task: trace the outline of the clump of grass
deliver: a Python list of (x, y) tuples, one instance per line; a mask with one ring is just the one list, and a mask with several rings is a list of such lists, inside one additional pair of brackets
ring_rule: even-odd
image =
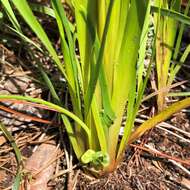
[[(162, 112), (158, 115), (142, 124), (137, 130), (133, 131), (134, 121), (141, 102), (149, 75), (151, 67), (149, 66), (146, 76), (142, 77), (146, 43), (151, 6), (149, 0), (123, 0), (117, 1), (111, 0), (107, 1), (103, 0), (98, 1), (82, 0), (68, 1), (72, 6), (76, 21), (74, 27), (68, 20), (60, 0), (51, 0), (51, 8), (44, 7), (37, 4), (30, 5), (26, 0), (12, 0), (12, 4), (16, 7), (20, 14), (42, 43), (49, 53), (61, 74), (66, 80), (72, 104), (72, 110), (68, 111), (68, 107), (64, 107), (63, 97), (59, 97), (53, 83), (44, 70), (41, 64), (39, 68), (44, 80), (49, 88), (53, 98), (52, 103), (40, 99), (22, 96), (0, 95), (0, 99), (11, 99), (24, 100), (44, 105), (60, 113), (64, 125), (77, 158), (83, 163), (83, 165), (92, 171), (101, 174), (107, 172), (113, 171), (122, 157), (127, 144), (140, 137), (143, 133), (179, 110), (190, 105), (190, 99), (186, 99), (173, 105)], [(57, 23), (59, 31), (58, 31), (61, 42), (61, 51), (64, 58), (64, 63), (60, 60), (58, 54), (49, 39), (46, 33), (34, 15), (32, 9), (48, 14), (54, 17)], [(17, 33), (26, 43), (31, 43), (29, 39), (24, 35), (15, 15), (8, 1), (1, 1)], [(119, 134), (123, 115), (127, 115), (127, 120), (124, 129), (124, 133), (120, 140)], [(159, 10), (156, 15), (162, 14), (162, 6), (156, 4), (155, 10)], [(76, 47), (76, 40), (78, 43), (80, 56), (79, 60), (75, 51)], [(187, 21), (188, 17), (175, 13), (180, 18)], [(157, 26), (163, 21), (157, 19)], [(40, 51), (44, 51), (35, 45)], [(167, 21), (164, 16), (163, 22)], [(163, 72), (167, 72), (166, 68)], [(160, 31), (156, 34), (159, 35)]]
[[(175, 77), (181, 66), (185, 61), (189, 52), (189, 47), (188, 45), (182, 56), (180, 54), (180, 47), (183, 33), (185, 25), (183, 22), (179, 24), (176, 18), (178, 12), (181, 12), (181, 4), (182, 6), (181, 0), (171, 1), (160, 0), (156, 0), (154, 4), (161, 9), (153, 15), (155, 20), (154, 24), (157, 31), (156, 38), (156, 66), (158, 86), (158, 94), (157, 99), (158, 111), (162, 111), (166, 106), (166, 101), (165, 99), (168, 94), (170, 87)], [(189, 10), (190, 2), (189, 0), (185, 10), (184, 15), (188, 15), (187, 14)], [(168, 90), (161, 90), (165, 88), (168, 88)], [(168, 12), (172, 10), (174, 12)], [(164, 12), (165, 10), (165, 14), (163, 14)], [(178, 30), (179, 27), (179, 32)]]

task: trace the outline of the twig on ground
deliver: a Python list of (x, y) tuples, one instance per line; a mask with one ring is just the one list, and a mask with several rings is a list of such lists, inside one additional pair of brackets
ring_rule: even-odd
[(176, 166), (183, 170), (184, 172), (190, 176), (190, 171), (188, 170), (180, 164), (174, 160), (168, 160), (171, 162)]
[(51, 177), (51, 181), (52, 180), (58, 177), (68, 173), (70, 172), (78, 166), (76, 165), (72, 166), (74, 167), (64, 170), (58, 172), (58, 173)]
[(158, 126), (155, 126), (158, 128), (165, 131), (170, 134), (171, 134), (176, 137), (177, 137), (185, 142), (190, 143), (190, 140), (186, 139), (183, 137), (177, 134), (162, 127)]
[(174, 160), (183, 164), (190, 166), (190, 160), (182, 160), (182, 159), (167, 155), (167, 154), (160, 152), (152, 147), (150, 147), (150, 146), (146, 144), (144, 146), (146, 147), (142, 147), (138, 145), (130, 144), (130, 146), (141, 149), (147, 152), (151, 153), (156, 154), (164, 158), (166, 158), (170, 160)]
[[(186, 139), (183, 137), (175, 133), (164, 128), (162, 127), (171, 128), (187, 136), (188, 137), (190, 137), (190, 133), (180, 129), (172, 125), (165, 122), (161, 122), (160, 124), (156, 125), (156, 128), (158, 128), (162, 130), (164, 130), (169, 133), (181, 139), (186, 142), (190, 143), (190, 140)], [(145, 120), (137, 118), (137, 119), (134, 120), (138, 123), (142, 123), (146, 121)]]
[(161, 123), (157, 126), (165, 127), (166, 128), (170, 128), (175, 130), (185, 135), (190, 138), (190, 133), (186, 131), (179, 129), (179, 128), (172, 125), (168, 123), (164, 122)]
[[(78, 170), (75, 175), (72, 182), (72, 190), (75, 189), (75, 188), (77, 184), (78, 174), (79, 176), (80, 170)], [(72, 172), (73, 170), (75, 168), (72, 168)]]

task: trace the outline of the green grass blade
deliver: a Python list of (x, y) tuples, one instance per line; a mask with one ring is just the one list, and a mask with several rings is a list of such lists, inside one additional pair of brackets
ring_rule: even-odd
[[(80, 117), (82, 117), (81, 109), (80, 94), (79, 82), (78, 71), (77, 63), (76, 59), (74, 46), (74, 42), (72, 38), (71, 33), (69, 29), (69, 23), (64, 10), (63, 5), (62, 5), (60, 0), (52, 0), (52, 5), (55, 11), (56, 18), (58, 25), (62, 42), (64, 58), (65, 58), (65, 64), (67, 76), (69, 81), (70, 81), (70, 85), (69, 88), (71, 88), (70, 93), (73, 104), (74, 110), (76, 114)], [(64, 35), (64, 31), (65, 29), (66, 36), (68, 41), (68, 46)]]
[(19, 23), (15, 16), (15, 15), (9, 2), (9, 0), (0, 0), (3, 5), (4, 8), (10, 20), (17, 31), (21, 32), (21, 28)]
[(128, 102), (127, 109), (127, 119), (126, 124), (124, 128), (124, 132), (123, 136), (119, 145), (118, 151), (116, 157), (116, 159), (120, 158), (121, 155), (125, 148), (126, 143), (131, 133), (132, 129), (134, 125), (135, 115), (136, 117), (135, 109), (135, 105), (136, 89), (136, 85), (134, 82), (134, 85), (130, 91)]
[[(73, 127), (67, 116), (63, 114), (61, 114), (61, 118), (64, 124), (68, 135), (74, 151), (78, 159), (80, 158), (85, 151), (82, 148), (78, 143), (74, 132)], [(55, 90), (54, 86), (46, 73), (43, 69), (40, 63), (38, 63), (38, 61), (33, 55), (31, 51), (30, 53), (34, 60), (35, 59), (39, 66), (39, 69), (41, 73), (46, 84), (50, 90), (52, 96), (55, 103), (61, 106), (63, 106), (61, 101)]]
[[(109, 90), (105, 74), (104, 66), (102, 65), (101, 64), (99, 76), (99, 80), (100, 90), (102, 92), (97, 92), (101, 94), (101, 99), (102, 100), (97, 101), (101, 110), (102, 107), (102, 111), (103, 110), (101, 114), (103, 123), (109, 127), (114, 121), (115, 117), (116, 117), (111, 105), (111, 98), (109, 92)], [(94, 43), (94, 59), (92, 58), (91, 64), (95, 64), (94, 63), (97, 59), (98, 53), (100, 46), (100, 44), (97, 36), (96, 35), (96, 39)], [(94, 74), (96, 74), (93, 71), (93, 67), (91, 73)], [(100, 98), (97, 94), (96, 97), (98, 99), (100, 99)]]
[(0, 10), (0, 18), (2, 21), (3, 15), (3, 14)]
[(155, 6), (151, 6), (151, 12), (156, 13), (158, 13), (160, 10), (160, 14), (163, 16), (167, 16), (171, 18), (175, 19), (175, 20), (185, 24), (190, 25), (190, 17), (178, 12), (173, 10), (169, 10), (164, 8), (159, 8)]
[(190, 52), (190, 43), (186, 48), (180, 59), (180, 63), (184, 63), (186, 60)]
[[(173, 81), (175, 76), (181, 67), (181, 65), (185, 62), (181, 62), (182, 61), (186, 59), (186, 58), (184, 59), (183, 56), (185, 56), (186, 52), (186, 50), (182, 56), (182, 59), (180, 60), (180, 63), (178, 63), (177, 60), (179, 54), (181, 43), (182, 38), (185, 27), (185, 24), (183, 23), (179, 23), (181, 24), (180, 27), (179, 33), (177, 39), (175, 49), (173, 56), (173, 60), (176, 62), (177, 62), (177, 64), (173, 64), (171, 65), (170, 74), (168, 81), (168, 86), (172, 84)], [(184, 15), (187, 15), (189, 11), (190, 5), (190, 1), (188, 1), (188, 3), (185, 9)], [(185, 48), (188, 49), (188, 48), (189, 47)]]
[[(115, 79), (113, 88), (112, 103), (113, 108), (116, 114), (116, 118), (113, 125), (109, 128), (109, 140), (108, 138), (109, 146), (109, 150), (110, 158), (112, 161), (114, 160), (118, 150), (117, 151), (118, 146), (117, 145), (119, 137), (120, 127), (122, 120), (123, 115), (125, 110), (127, 101), (129, 101), (129, 97), (130, 93), (134, 94), (133, 93), (133, 85), (135, 85), (136, 77), (136, 63), (138, 56), (138, 52), (140, 45), (140, 38), (142, 31), (144, 21), (147, 8), (148, 1), (141, 1), (136, 0), (132, 1), (129, 9), (124, 33), (122, 41), (121, 49), (119, 57), (118, 62), (115, 68)], [(133, 106), (129, 106), (130, 108)]]
[[(78, 143), (74, 132), (73, 127), (67, 116), (63, 114), (61, 114), (61, 118), (64, 124), (68, 135), (74, 151), (78, 159), (81, 157), (84, 152), (81, 147)], [(42, 67), (41, 66), (40, 70), (45, 81), (48, 87), (49, 88), (52, 95), (55, 103), (61, 106), (62, 106), (62, 103), (56, 92), (52, 83), (47, 74), (43, 71)]]
[(142, 83), (144, 68), (144, 62), (146, 54), (146, 50), (148, 35), (150, 20), (150, 2), (149, 0), (149, 5), (148, 3), (146, 14), (143, 28), (141, 36), (140, 44), (139, 55), (137, 66), (137, 73), (138, 71), (137, 75), (139, 76), (137, 76), (138, 80), (138, 89), (140, 88), (140, 84)]
[(156, 29), (156, 35), (154, 36), (153, 43), (152, 53), (151, 57), (150, 62), (147, 69), (146, 74), (144, 81), (141, 82), (140, 87), (137, 94), (135, 109), (135, 114), (137, 114), (139, 108), (141, 103), (144, 101), (143, 98), (144, 92), (148, 82), (150, 74), (151, 74), (152, 68), (151, 68), (154, 61), (156, 50), (156, 38), (158, 29), (157, 31)]
[(100, 114), (98, 109), (97, 109), (98, 107), (94, 98), (92, 101), (92, 112), (94, 119), (96, 130), (98, 137), (101, 150), (105, 153), (107, 153), (107, 145), (106, 138), (104, 130), (104, 127), (102, 126), (102, 122), (100, 118)]
[(186, 48), (179, 61), (172, 70), (170, 74), (170, 79), (169, 77), (168, 85), (171, 85), (172, 81), (174, 80), (175, 76), (178, 72), (180, 69), (182, 65), (186, 60), (190, 52), (190, 43)]
[[(179, 33), (177, 39), (175, 50), (173, 55), (173, 59), (176, 60), (179, 53), (181, 42), (183, 34), (184, 28), (185, 28), (185, 24), (183, 23), (181, 23)], [(190, 5), (190, 1), (189, 1), (185, 9), (184, 15), (187, 15), (189, 11)]]
[[(154, 23), (155, 26), (157, 31), (156, 44), (156, 66), (158, 86), (158, 90), (167, 87), (168, 79), (168, 75), (170, 68), (170, 64), (173, 52), (173, 48), (174, 48), (177, 30), (177, 16), (174, 17), (174, 15), (171, 16), (171, 11), (176, 11), (177, 14), (180, 10), (180, 0), (177, 0), (173, 2), (161, 1), (159, 1), (158, 6), (159, 4), (158, 15), (156, 12), (154, 15), (155, 22)], [(165, 97), (167, 94), (167, 92), (163, 92), (158, 94), (157, 102), (159, 111), (162, 111), (166, 105)], [(163, 9), (168, 10), (168, 14), (162, 15), (162, 11)]]
[(169, 95), (167, 96), (175, 97), (188, 96), (190, 96), (190, 92), (171, 92), (167, 94)]
[[(52, 0), (52, 6), (55, 12), (56, 20), (58, 24), (59, 31), (61, 39), (62, 46), (62, 50), (64, 57), (65, 69), (69, 82), (70, 80), (69, 90), (73, 107), (73, 110), (76, 115), (83, 121), (83, 117), (81, 105), (81, 98), (80, 91), (81, 93), (80, 85), (82, 85), (82, 81), (78, 80), (80, 79), (80, 66), (78, 66), (77, 57), (76, 59), (75, 50), (74, 39), (72, 36), (69, 26), (69, 22), (66, 16), (66, 14), (62, 4), (60, 0)], [(79, 127), (81, 126), (76, 126), (75, 135), (81, 147), (84, 147), (84, 135), (85, 137), (84, 131)]]
[[(12, 1), (24, 19), (31, 28), (41, 41), (43, 44), (45, 46), (52, 57), (52, 58), (64, 76), (67, 80), (67, 74), (66, 76), (65, 71), (63, 65), (60, 61), (57, 54), (50, 41), (39, 22), (37, 20), (30, 8), (29, 5), (26, 0), (12, 0)], [(68, 83), (70, 82), (68, 81), (67, 81)]]
[[(77, 158), (81, 158), (80, 157), (84, 152), (78, 144), (77, 140), (74, 133), (73, 128), (69, 120), (66, 116), (62, 114), (61, 117), (66, 128), (68, 134), (75, 153), (77, 157)], [(55, 102), (60, 105), (61, 105), (61, 102), (55, 90), (53, 85), (50, 80), (48, 76), (44, 71), (43, 68), (39, 62), (35, 57), (31, 51), (30, 52), (30, 48), (28, 48), (30, 54), (33, 59), (38, 63), (38, 67), (41, 73), (43, 78), (47, 85), (50, 90), (51, 93), (53, 97)], [(22, 33), (22, 31), (17, 29), (18, 27), (15, 29), (14, 29), (10, 27), (8, 28), (10, 29), (14, 32), (19, 36), (20, 36), (23, 41), (28, 43), (32, 45), (42, 52), (43, 53), (42, 49), (26, 36)], [(40, 11), (45, 11), (43, 12), (47, 14), (47, 11), (49, 11), (54, 14), (54, 11), (47, 8), (44, 9), (40, 8)], [(20, 25), (18, 23), (18, 25), (20, 29)], [(51, 16), (55, 16), (53, 15), (51, 14)], [(17, 184), (15, 181), (15, 185)], [(12, 18), (11, 22), (13, 20)], [(18, 178), (19, 180), (19, 175)], [(33, 7), (34, 9), (34, 6)], [(16, 20), (16, 17), (15, 18)], [(14, 23), (13, 24), (14, 26)]]
[(12, 185), (12, 190), (19, 190), (20, 188), (20, 184), (22, 180), (22, 174), (21, 173), (17, 173), (17, 174), (14, 180), (13, 187)]
[(186, 98), (186, 99), (179, 101), (173, 104), (167, 108), (157, 115), (150, 119), (146, 121), (135, 130), (130, 137), (128, 142), (129, 144), (136, 140), (137, 139), (141, 136), (148, 130), (149, 130), (155, 126), (159, 123), (169, 118), (170, 116), (179, 111), (182, 109), (186, 108), (190, 106), (190, 98)]
[[(64, 124), (67, 131), (68, 137), (69, 135), (69, 139), (72, 145), (74, 151), (77, 158), (80, 159), (80, 158), (83, 154), (85, 152), (79, 144), (76, 137), (74, 132), (73, 127), (71, 124), (71, 123), (67, 117), (63, 114), (61, 114), (61, 118), (62, 118)], [(91, 139), (84, 139), (84, 142), (88, 141), (87, 142)]]
[[(45, 14), (52, 17), (52, 18), (56, 18), (54, 10), (51, 8), (40, 4), (34, 3), (29, 3), (30, 8), (34, 11)], [(74, 33), (75, 28), (71, 22), (69, 22), (70, 31), (73, 33)]]
[[(131, 115), (130, 113), (128, 117), (129, 121), (125, 126), (126, 130), (124, 131), (124, 135), (123, 135), (121, 143), (120, 143), (118, 152), (117, 157), (118, 161), (120, 159), (127, 143), (129, 138), (130, 138), (131, 133), (132, 129), (134, 126), (134, 121), (139, 108), (141, 103), (143, 99), (143, 95), (146, 87), (147, 85), (148, 80), (152, 69), (151, 68), (152, 64), (154, 60), (155, 54), (155, 44), (153, 47), (153, 54), (152, 54), (150, 62), (148, 68), (146, 72), (146, 75), (144, 81), (142, 80), (139, 87), (137, 95), (135, 104), (134, 105), (134, 109), (129, 107), (128, 110), (129, 114), (131, 111), (132, 113)], [(133, 96), (135, 96), (135, 92), (133, 88), (133, 93), (134, 93), (132, 97), (131, 96), (131, 101), (135, 101), (133, 99)], [(152, 43), (155, 43), (155, 39), (154, 37), (154, 42)], [(131, 106), (133, 106), (132, 104)]]
[(54, 18), (55, 18), (55, 14), (53, 9), (49, 7), (42, 5), (38, 3), (39, 4), (35, 3), (29, 3), (30, 8), (34, 11), (48, 15)]
[(4, 1), (3, 0), (3, 4), (5, 8), (10, 20), (14, 27), (15, 28), (13, 28), (9, 26), (7, 26), (9, 29), (15, 33), (20, 37), (21, 37), (21, 39), (28, 43), (33, 45), (35, 47), (40, 51), (42, 52), (42, 49), (35, 43), (23, 34), (21, 28), (20, 23), (19, 25), (17, 18), (16, 20), (16, 16), (15, 16), (13, 11), (10, 5), (8, 0)]
[(17, 161), (18, 164), (20, 165), (22, 161), (22, 158), (21, 153), (19, 149), (14, 140), (14, 139), (10, 133), (2, 123), (0, 123), (0, 129), (11, 144), (11, 145), (13, 148), (14, 149)]
[(43, 51), (38, 44), (37, 44), (30, 39), (26, 36), (20, 31), (18, 31), (18, 30), (13, 28), (9, 26), (7, 26), (8, 28), (9, 29), (16, 34), (23, 40), (27, 43), (32, 45), (40, 51), (43, 52)]
[(83, 128), (87, 135), (90, 140), (90, 133), (89, 129), (83, 121), (82, 121), (75, 115), (71, 112), (63, 108), (62, 107), (52, 103), (44, 100), (42, 99), (29, 97), (29, 96), (10, 95), (0, 95), (0, 99), (9, 100), (7, 99), (23, 100), (31, 102), (37, 103), (48, 106), (49, 107), (60, 113), (62, 113), (74, 120), (76, 122)]
[[(84, 89), (86, 89), (88, 84), (88, 77), (84, 77), (86, 76), (89, 76), (89, 61), (91, 57), (93, 40), (92, 35), (95, 32), (90, 32), (89, 28), (91, 25), (91, 23), (87, 21), (89, 21), (88, 14), (87, 16), (88, 3), (87, 1), (75, 0), (77, 1), (72, 1), (73, 3), (75, 14), (76, 23), (77, 31), (77, 37), (79, 45), (80, 58), (81, 68), (84, 86)], [(93, 0), (92, 4), (92, 8), (96, 6), (93, 6), (95, 2)], [(92, 9), (91, 12), (93, 13), (96, 12)], [(89, 18), (90, 16), (92, 14), (89, 14)]]
[(109, 26), (111, 14), (114, 2), (114, 0), (110, 0), (110, 2), (108, 10), (107, 17), (105, 25), (102, 39), (99, 52), (98, 55), (96, 64), (94, 69), (94, 75), (91, 75), (90, 81), (89, 84), (86, 95), (85, 96), (85, 106), (86, 110), (85, 111), (85, 119), (88, 114), (90, 109), (90, 108), (92, 100), (95, 90), (95, 89), (99, 75), (101, 66), (103, 61), (103, 57), (105, 48), (107, 34)]
[(103, 68), (103, 65), (100, 69), (100, 74), (99, 78), (101, 90), (102, 102), (103, 106), (103, 110), (102, 117), (105, 124), (109, 127), (110, 127), (116, 117), (116, 116), (111, 106), (111, 99), (109, 93), (108, 87), (105, 75)]
[(22, 176), (21, 172), (22, 166), (21, 168), (22, 164), (21, 166), (22, 162), (22, 156), (20, 151), (17, 145), (16, 144), (14, 139), (10, 133), (2, 123), (0, 123), (0, 129), (3, 133), (10, 143), (15, 153), (16, 158), (18, 167), (17, 168), (17, 173), (13, 184), (13, 188), (11, 189), (18, 190), (19, 190), (21, 179), (22, 181)]

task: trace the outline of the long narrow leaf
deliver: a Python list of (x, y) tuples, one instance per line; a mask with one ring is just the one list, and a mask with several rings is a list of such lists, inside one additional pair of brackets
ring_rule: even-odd
[[(74, 109), (80, 118), (82, 115), (80, 112), (81, 108), (80, 95), (79, 81), (78, 74), (77, 63), (75, 54), (74, 43), (72, 39), (71, 33), (69, 29), (69, 23), (67, 18), (63, 7), (60, 0), (52, 0), (52, 4), (55, 11), (58, 24), (60, 32), (62, 42), (63, 46), (63, 53), (65, 57), (65, 63), (67, 74), (68, 80), (70, 81), (70, 85), (71, 89), (70, 92), (73, 103)], [(65, 39), (63, 27), (64, 27), (65, 31), (68, 41), (68, 47)]]
[(21, 171), (22, 167), (21, 168), (22, 164), (22, 156), (20, 151), (17, 145), (16, 144), (14, 139), (10, 133), (2, 123), (0, 123), (0, 129), (11, 144), (12, 148), (13, 147), (15, 154), (17, 162), (17, 166), (18, 165), (16, 177), (14, 181), (13, 188), (15, 190), (19, 190), (20, 183), (22, 179), (22, 175)]
[[(38, 37), (42, 42), (45, 47), (46, 47), (53, 59), (64, 76), (67, 80), (67, 74), (66, 76), (65, 71), (63, 65), (60, 61), (57, 54), (50, 41), (48, 37), (44, 31), (42, 27), (35, 17), (30, 8), (26, 0), (12, 0), (12, 1), (19, 11), (20, 13), (31, 28)], [(69, 81), (68, 82), (69, 84)]]
[(190, 25), (190, 17), (178, 12), (173, 10), (169, 10), (164, 8), (160, 8), (153, 6), (151, 8), (151, 12), (156, 12), (157, 14), (160, 10), (160, 14), (163, 16), (167, 16), (172, 18), (175, 19), (175, 20), (185, 24)]
[(86, 95), (85, 100), (85, 108), (86, 106), (85, 115), (87, 116), (89, 112), (90, 107), (95, 90), (95, 89), (99, 75), (100, 69), (102, 64), (104, 52), (106, 40), (108, 29), (110, 21), (111, 14), (114, 2), (114, 0), (110, 0), (110, 2), (108, 10), (107, 17), (105, 25), (102, 39), (98, 56), (97, 61), (95, 68), (94, 75), (91, 75), (90, 81), (89, 84)]
[(170, 116), (179, 111), (182, 109), (186, 108), (190, 106), (190, 98), (186, 98), (186, 99), (179, 101), (173, 104), (167, 108), (159, 114), (150, 119), (146, 121), (134, 131), (130, 137), (128, 142), (129, 144), (131, 143), (138, 138), (143, 135), (146, 131), (150, 129), (159, 123), (169, 118)]
[(52, 103), (38, 98), (34, 98), (27, 96), (11, 95), (0, 95), (0, 99), (5, 99), (9, 100), (10, 99), (21, 100), (25, 100), (31, 102), (39, 103), (40, 104), (45, 105), (55, 110), (60, 113), (62, 113), (69, 117), (78, 123), (85, 131), (89, 139), (90, 137), (90, 132), (88, 128), (85, 123), (82, 122), (84, 121), (82, 121), (75, 115), (69, 111), (57, 105)]
[(14, 13), (9, 2), (9, 0), (0, 0), (4, 7), (9, 18), (13, 24), (13, 25), (17, 30), (17, 31), (21, 32), (21, 29), (19, 23), (16, 18)]

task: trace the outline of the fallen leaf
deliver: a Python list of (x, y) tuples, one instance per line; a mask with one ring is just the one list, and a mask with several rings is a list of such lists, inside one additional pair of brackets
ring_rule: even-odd
[[(37, 149), (32, 155), (26, 162), (24, 167), (27, 172), (28, 173), (33, 177), (31, 181), (30, 179), (27, 185), (27, 190), (47, 190), (48, 188), (48, 182), (52, 176), (55, 170), (55, 162), (50, 164), (48, 164), (50, 161), (56, 157), (58, 152), (56, 148), (56, 145), (52, 144), (41, 144)], [(25, 189), (20, 189), (23, 190)]]

